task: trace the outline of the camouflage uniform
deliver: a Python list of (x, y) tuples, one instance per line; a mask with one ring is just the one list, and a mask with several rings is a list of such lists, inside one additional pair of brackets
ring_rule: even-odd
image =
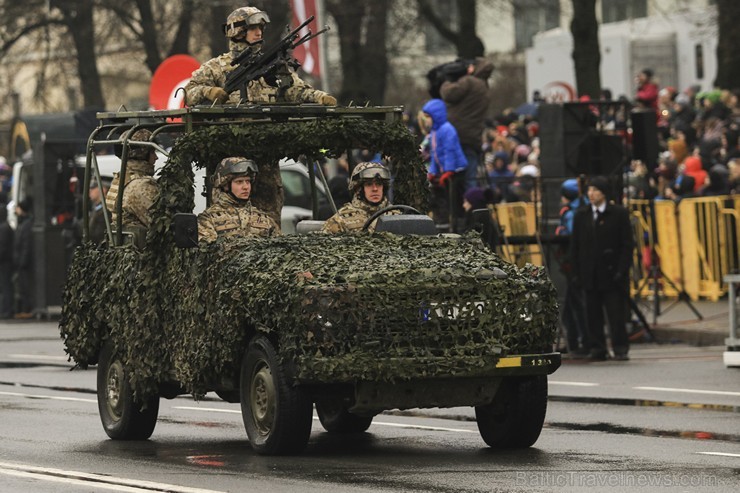
[[(299, 77), (291, 68), (289, 71), (292, 85), (285, 90), (283, 94), (279, 96), (279, 89), (270, 85), (262, 78), (249, 82), (247, 89), (247, 97), (249, 102), (256, 103), (292, 102), (296, 103), (313, 102), (320, 102), (321, 97), (328, 93), (313, 88)], [(212, 104), (205, 94), (211, 87), (224, 87), (227, 74), (237, 67), (230, 65), (234, 56), (230, 51), (206, 62), (194, 72), (191, 79), (185, 87), (188, 105)], [(227, 104), (236, 104), (240, 102), (240, 92), (236, 90), (230, 94)]]
[[(248, 48), (256, 51), (260, 50), (261, 45), (248, 45), (243, 37), (249, 26), (259, 24), (264, 26), (270, 21), (265, 13), (254, 7), (241, 7), (230, 14), (224, 27), (226, 36), (229, 40), (229, 52), (208, 61), (195, 71), (185, 88), (187, 105), (212, 104), (207, 92), (215, 87), (224, 88), (227, 75), (237, 67), (231, 65), (232, 60)], [(281, 87), (270, 86), (263, 77), (247, 84), (247, 102), (258, 103), (291, 102), (297, 103), (314, 102), (325, 104), (336, 104), (336, 100), (325, 92), (314, 89), (308, 84), (298, 77), (292, 68), (286, 66), (281, 68)], [(240, 91), (233, 91), (225, 104), (236, 104), (240, 102)]]
[[(353, 196), (351, 202), (345, 205), (333, 216), (327, 220), (322, 229), (322, 232), (333, 233), (361, 231), (368, 218), (379, 210), (391, 205), (387, 198), (391, 175), (387, 167), (379, 162), (362, 162), (357, 165), (350, 176), (348, 187)], [(370, 183), (381, 183), (383, 187), (383, 198), (378, 204), (373, 204), (364, 199), (363, 185)], [(375, 230), (377, 219), (369, 225), (367, 230), (371, 232)], [(386, 213), (392, 215), (399, 214), (398, 209)]]
[[(125, 183), (123, 187), (122, 210), (122, 227), (139, 226), (149, 227), (151, 221), (150, 208), (155, 201), (158, 194), (157, 184), (153, 176), (155, 167), (147, 161), (136, 159), (128, 160)], [(114, 172), (114, 178), (106, 198), (106, 207), (111, 213), (111, 219), (114, 229), (117, 222), (116, 205), (120, 184), (119, 174)]]
[[(350, 203), (346, 204), (333, 216), (327, 220), (322, 229), (323, 232), (331, 233), (350, 232), (355, 232), (360, 231), (367, 220), (374, 213), (383, 208), (391, 205), (386, 197), (378, 205), (372, 205), (364, 201), (356, 194)], [(377, 221), (377, 219), (367, 227), (370, 232), (374, 231)], [(387, 214), (399, 214), (399, 211), (391, 211)]]
[(214, 242), (218, 236), (259, 236), (268, 237), (280, 234), (280, 229), (277, 223), (265, 213), (252, 206), (251, 201), (239, 201), (229, 193), (214, 190), (214, 203), (198, 216), (198, 238), (207, 242)]

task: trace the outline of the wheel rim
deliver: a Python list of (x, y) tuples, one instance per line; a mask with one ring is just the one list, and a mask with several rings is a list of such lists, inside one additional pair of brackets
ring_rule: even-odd
[(276, 395), (274, 383), (269, 365), (262, 360), (259, 365), (256, 367), (251, 380), (250, 393), (250, 405), (254, 423), (258, 432), (262, 436), (268, 435), (272, 430), (275, 412), (276, 402)]
[(122, 388), (124, 380), (124, 374), (122, 365), (120, 361), (116, 360), (110, 364), (107, 374), (106, 383), (106, 403), (110, 416), (117, 421), (121, 419), (122, 413)]

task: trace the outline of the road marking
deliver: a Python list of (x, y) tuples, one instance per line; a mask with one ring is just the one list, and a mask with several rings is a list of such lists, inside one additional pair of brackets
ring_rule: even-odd
[(715, 395), (736, 396), (740, 396), (740, 392), (722, 391), (706, 390), (694, 389), (672, 388), (657, 387), (643, 386), (638, 387), (633, 387), (633, 389), (640, 390), (646, 390), (668, 392), (691, 393), (702, 394)]
[(79, 485), (89, 488), (104, 489), (123, 492), (138, 493), (166, 492), (179, 493), (224, 493), (220, 491), (188, 487), (170, 484), (135, 480), (83, 472), (0, 462), (0, 474), (12, 476), (30, 478), (47, 481)]
[(23, 354), (8, 354), (7, 356), (11, 358), (18, 359), (32, 359), (48, 361), (59, 361), (68, 362), (68, 357), (66, 356), (37, 355)]
[(600, 384), (599, 383), (583, 382), (560, 381), (548, 381), (549, 384), (562, 385), (568, 386), (591, 387), (599, 386)]
[(54, 396), (44, 395), (38, 395), (22, 393), (14, 392), (8, 392), (0, 391), (0, 395), (13, 396), (23, 397), (27, 398), (36, 399), (46, 399), (50, 400), (71, 401), (78, 402), (97, 403), (97, 399), (88, 399), (69, 397)]
[[(434, 431), (445, 431), (454, 432), (473, 433), (477, 434), (479, 431), (472, 430), (453, 428), (439, 427), (396, 423), (377, 421), (373, 421), (372, 425), (393, 427)], [(206, 408), (186, 406), (173, 406), (174, 409), (203, 411), (227, 413), (240, 414), (242, 411), (217, 408)], [(318, 420), (318, 417), (314, 416), (313, 420)]]
[(727, 453), (717, 452), (697, 452), (697, 454), (705, 455), (720, 456), (733, 457), (740, 458), (740, 454)]
[(456, 428), (436, 427), (430, 426), (416, 425), (397, 423), (385, 422), (373, 421), (372, 425), (376, 425), (393, 427), (413, 429), (432, 431), (444, 431), (453, 432), (472, 433), (477, 434), (480, 433), (476, 430), (460, 429)]
[(188, 410), (200, 411), (217, 412), (226, 413), (241, 414), (241, 410), (236, 410), (217, 408), (196, 407), (190, 406), (173, 406), (173, 409)]

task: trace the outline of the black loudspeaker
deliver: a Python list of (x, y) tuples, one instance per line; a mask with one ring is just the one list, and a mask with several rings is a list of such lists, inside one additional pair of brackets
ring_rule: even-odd
[(650, 171), (654, 170), (657, 165), (659, 152), (659, 148), (656, 113), (651, 109), (641, 109), (631, 111), (632, 130), (633, 128), (632, 141), (633, 159), (638, 159), (644, 162)]
[(540, 122), (541, 172), (542, 177), (563, 177), (584, 174), (591, 176), (602, 174), (607, 175), (612, 173), (618, 168), (624, 157), (623, 147), (619, 137), (599, 133), (596, 128), (597, 118), (588, 104), (576, 103), (565, 103), (561, 104), (541, 104), (538, 109), (538, 118)]

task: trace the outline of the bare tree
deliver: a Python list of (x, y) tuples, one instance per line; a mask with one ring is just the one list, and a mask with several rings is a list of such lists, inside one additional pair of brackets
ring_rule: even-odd
[(598, 26), (595, 8), (596, 0), (572, 0), (573, 8), (573, 16), (571, 22), (571, 31), (573, 38), (573, 51), (572, 55), (575, 67), (576, 85), (579, 95), (588, 95), (595, 99), (600, 97), (601, 86), (600, 73), (600, 52), (598, 34)]
[(77, 55), (77, 69), (80, 81), (82, 81), (81, 87), (84, 107), (89, 108), (104, 108), (105, 104), (97, 64), (97, 57), (95, 51), (95, 40), (93, 16), (93, 0), (71, 0), (67, 1), (55, 1), (50, 3), (52, 7), (59, 9), (66, 27), (73, 40)]
[(477, 0), (457, 0), (456, 2), (459, 24), (455, 30), (437, 14), (430, 0), (418, 0), (418, 6), (420, 14), (431, 23), (434, 28), (446, 39), (455, 45), (459, 57), (468, 59), (483, 56), (485, 52), (485, 48), (483, 43), (476, 33), (477, 11)]
[(717, 51), (717, 60), (718, 70), (714, 85), (721, 88), (734, 89), (740, 86), (740, 31), (737, 27), (740, 20), (740, 3), (735, 0), (717, 0), (719, 36)]
[(386, 41), (388, 18), (389, 0), (378, 0), (371, 2), (349, 2), (338, 0), (326, 0), (326, 9), (336, 22), (339, 38), (343, 79), (339, 100), (344, 102), (383, 104), (388, 68), (388, 58)]

